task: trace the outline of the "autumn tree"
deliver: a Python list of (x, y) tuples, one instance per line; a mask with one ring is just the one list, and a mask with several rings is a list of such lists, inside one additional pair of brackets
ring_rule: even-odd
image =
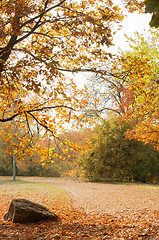
[(32, 137), (32, 128), (30, 122), (32, 122), (35, 128), (37, 124), (42, 127), (54, 137), (58, 138), (58, 132), (63, 132), (67, 128), (67, 124), (72, 118), (75, 123), (79, 124), (79, 110), (86, 106), (88, 96), (85, 90), (80, 91), (68, 73), (76, 73), (80, 71), (98, 71), (97, 63), (101, 61), (106, 61), (109, 57), (108, 51), (103, 50), (102, 45), (106, 49), (112, 44), (113, 30), (114, 23), (118, 24), (123, 18), (119, 8), (110, 1), (93, 1), (89, 0), (85, 1), (72, 1), (62, 0), (57, 1), (51, 0), (39, 1), (13, 0), (2, 0), (0, 4), (0, 84), (0, 122), (7, 122), (16, 119), (16, 124), (21, 127)]
[(125, 122), (131, 124), (132, 128), (127, 131), (127, 136), (131, 139), (136, 139), (145, 143), (150, 143), (157, 149), (159, 149), (159, 133), (158, 129), (159, 103), (159, 84), (158, 75), (159, 71), (158, 66), (158, 30), (151, 30), (147, 33), (141, 34), (135, 32), (135, 37), (128, 38), (130, 45), (130, 51), (120, 51), (118, 61), (111, 62), (110, 69), (111, 75), (93, 76), (90, 86), (90, 80), (88, 80), (88, 88), (90, 92), (91, 100), (90, 104), (93, 113), (101, 117), (101, 113), (105, 111), (113, 111), (116, 115), (123, 123)]
[(138, 140), (146, 143), (150, 143), (159, 150), (159, 128), (158, 124), (159, 118), (159, 90), (158, 75), (159, 71), (158, 64), (159, 59), (158, 50), (158, 40), (159, 34), (158, 30), (150, 30), (146, 37), (142, 34), (136, 33), (134, 38), (129, 38), (131, 50), (122, 53), (121, 67), (123, 71), (127, 72), (127, 75), (125, 84), (130, 91), (133, 92), (134, 97), (131, 101), (127, 102), (127, 110), (123, 116), (122, 115), (122, 120), (130, 123), (132, 127), (131, 131), (127, 131), (127, 136), (130, 138), (134, 138)]
[(96, 125), (89, 139), (92, 143), (91, 148), (87, 151), (81, 154), (79, 158), (79, 166), (83, 175), (87, 180), (92, 181), (132, 181), (151, 182), (156, 181), (159, 173), (158, 161), (159, 157), (159, 153), (153, 149), (152, 145), (145, 145), (141, 142), (127, 139), (125, 135), (126, 130), (131, 126), (120, 124), (115, 116), (110, 118), (102, 121), (102, 123)]

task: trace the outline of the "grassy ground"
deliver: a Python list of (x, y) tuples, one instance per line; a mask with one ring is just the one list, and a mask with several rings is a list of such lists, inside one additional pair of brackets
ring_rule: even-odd
[[(34, 239), (41, 240), (45, 239), (49, 240), (58, 239), (74, 239), (95, 239), (122, 239), (120, 240), (135, 239), (150, 240), (159, 239), (159, 187), (150, 185), (118, 184), (105, 184), (77, 182), (64, 179), (40, 178), (18, 178), (15, 183), (11, 177), (0, 177), (0, 239), (5, 240), (11, 239), (14, 240), (30, 240)], [(60, 217), (60, 221), (56, 222), (42, 222), (35, 224), (15, 224), (3, 220), (3, 215), (7, 210), (11, 201), (14, 198), (26, 198), (32, 201), (42, 204), (54, 212)], [(84, 199), (87, 203), (87, 210), (84, 206)], [(114, 210), (108, 211), (109, 208)]]
[(12, 199), (19, 198), (25, 198), (34, 202), (44, 205), (50, 209), (52, 210), (53, 208), (53, 203), (54, 205), (58, 202), (62, 201), (62, 205), (68, 207), (69, 205), (70, 199), (69, 201), (69, 196), (65, 191), (58, 187), (50, 183), (50, 184), (44, 182), (42, 183), (38, 183), (20, 180), (13, 181), (10, 177), (0, 177), (0, 196), (2, 211), (0, 212), (0, 216), (1, 218), (5, 210), (6, 212)]
[(27, 180), (19, 180), (19, 179), (15, 181), (12, 180), (11, 177), (1, 177), (0, 175), (0, 190), (1, 192), (4, 191), (14, 194), (20, 193), (24, 193), (28, 192), (33, 194), (34, 193), (39, 193), (39, 191), (45, 193), (45, 192), (49, 192), (49, 194), (56, 195), (66, 195), (68, 196), (65, 191), (58, 187), (50, 183), (50, 184), (44, 182), (42, 183), (26, 181)]

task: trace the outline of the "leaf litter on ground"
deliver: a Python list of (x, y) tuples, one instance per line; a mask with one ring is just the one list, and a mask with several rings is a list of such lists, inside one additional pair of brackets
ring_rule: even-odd
[[(15, 182), (6, 180), (2, 181), (0, 177), (0, 204), (1, 208), (0, 215), (0, 239), (7, 240), (11, 239), (14, 240), (35, 240), (72, 239), (89, 239), (99, 240), (110, 239), (125, 239), (123, 240), (131, 239), (152, 240), (159, 239), (159, 197), (159, 186), (155, 187), (148, 185), (126, 185), (105, 184), (106, 188), (104, 197), (102, 190), (104, 184), (92, 183), (85, 183), (67, 180), (55, 179), (50, 179), (48, 182), (48, 178), (20, 178), (24, 180)], [(60, 219), (58, 222), (45, 222), (22, 224), (16, 224), (9, 222), (3, 220), (3, 216), (8, 209), (10, 203), (13, 198), (24, 198), (43, 205), (58, 215)], [(97, 203), (96, 201), (100, 199), (99, 191), (97, 198), (88, 199), (88, 193), (92, 193), (90, 197), (94, 196), (95, 187), (99, 190), (101, 189), (101, 198), (103, 202), (103, 205)], [(75, 195), (71, 194), (73, 187), (79, 188)], [(111, 201), (112, 203), (112, 211), (108, 211), (107, 209), (108, 199), (109, 201), (109, 208), (111, 208)], [(83, 193), (77, 197), (77, 192), (81, 190), (83, 185)], [(114, 194), (111, 197), (109, 196), (110, 186)], [(126, 191), (127, 195), (127, 198), (122, 196), (122, 191)], [(146, 204), (141, 204), (141, 196), (146, 198), (142, 200)], [(83, 203), (85, 198), (87, 199), (87, 207)], [(128, 194), (130, 188), (131, 202)], [(126, 208), (120, 206), (123, 204), (124, 200)], [(61, 183), (61, 185), (65, 191), (58, 187)], [(27, 181), (36, 181), (36, 183), (29, 182)], [(121, 203), (119, 195), (121, 194)], [(104, 198), (105, 200), (105, 209), (104, 206)], [(68, 190), (70, 185), (70, 192)], [(118, 204), (120, 207), (118, 210)]]

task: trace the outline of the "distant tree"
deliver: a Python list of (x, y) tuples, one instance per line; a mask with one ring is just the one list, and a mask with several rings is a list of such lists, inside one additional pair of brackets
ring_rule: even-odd
[(128, 103), (132, 102), (134, 98), (134, 93), (127, 88), (129, 87), (125, 84), (127, 76), (127, 72), (122, 71), (119, 66), (121, 66), (118, 60), (118, 65), (116, 61), (114, 63), (112, 62), (109, 67), (110, 70), (109, 75), (105, 74), (105, 75), (98, 74), (98, 76), (96, 75), (91, 75), (91, 76), (87, 78), (86, 83), (87, 90), (89, 93), (89, 101), (86, 108), (85, 109), (87, 118), (88, 117), (96, 117), (97, 119), (104, 118), (111, 112), (112, 112), (118, 116), (122, 116), (128, 108)]
[(67, 140), (68, 144), (71, 142), (80, 146), (80, 151), (76, 151), (72, 148), (69, 148), (68, 145), (65, 145), (63, 143), (65, 140), (66, 136), (65, 134), (58, 136), (64, 141), (59, 144), (59, 142), (54, 140), (49, 139), (47, 138), (44, 140), (42, 145), (45, 146), (49, 156), (48, 155), (47, 161), (44, 161), (45, 164), (43, 166), (45, 169), (45, 166), (49, 165), (51, 169), (55, 169), (61, 177), (62, 176), (77, 177), (79, 170), (77, 166), (77, 159), (79, 154), (82, 150), (84, 151), (90, 147), (90, 144), (88, 140), (88, 136), (91, 132), (87, 129), (82, 129), (80, 130), (69, 130), (67, 133)]

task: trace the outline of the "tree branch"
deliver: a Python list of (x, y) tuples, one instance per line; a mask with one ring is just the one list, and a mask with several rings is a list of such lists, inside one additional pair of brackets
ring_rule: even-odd
[(48, 12), (52, 10), (57, 7), (58, 7), (63, 4), (66, 0), (63, 0), (57, 4), (51, 7), (46, 10), (47, 4), (48, 4), (48, 0), (47, 0), (45, 4), (44, 11), (40, 14), (37, 16), (36, 16), (33, 18), (27, 21), (20, 26), (20, 29), (25, 26), (27, 25), (25, 24), (33, 23), (33, 21), (39, 18), (38, 22), (36, 23), (39, 23), (39, 19), (40, 21), (42, 17)]
[[(53, 106), (47, 107), (37, 108), (30, 110), (26, 110), (28, 111), (20, 112), (25, 114), (27, 113), (30, 114), (33, 112), (39, 112), (44, 110), (48, 110), (58, 108), (65, 108), (75, 111), (77, 111), (71, 107), (63, 105), (59, 105), (57, 106)], [(20, 115), (20, 113), (15, 113), (17, 114), (13, 114), (11, 117), (5, 118), (0, 118), (0, 122), (7, 122), (12, 120), (16, 117)]]
[(31, 131), (28, 118), (26, 111), (25, 113), (24, 111), (25, 115), (28, 129), (28, 131), (31, 135), (31, 139), (33, 136), (32, 131)]
[(63, 0), (58, 3), (55, 5), (47, 9), (46, 9), (48, 4), (48, 0), (46, 0), (44, 10), (42, 13), (27, 21), (20, 26), (18, 26), (18, 28), (19, 32), (21, 28), (25, 26), (27, 25), (25, 24), (31, 23), (35, 20), (38, 19), (34, 26), (29, 33), (24, 36), (20, 37), (22, 38), (16, 39), (18, 38), (18, 34), (14, 35), (11, 35), (11, 37), (6, 47), (2, 48), (0, 52), (0, 60), (1, 58), (0, 67), (0, 74), (3, 70), (3, 66), (4, 62), (8, 59), (11, 53), (12, 48), (13, 50), (14, 45), (30, 36), (38, 27), (45, 23), (41, 22), (43, 23), (40, 22), (42, 18), (45, 14), (46, 13), (57, 7), (58, 7), (66, 1), (67, 0)]

